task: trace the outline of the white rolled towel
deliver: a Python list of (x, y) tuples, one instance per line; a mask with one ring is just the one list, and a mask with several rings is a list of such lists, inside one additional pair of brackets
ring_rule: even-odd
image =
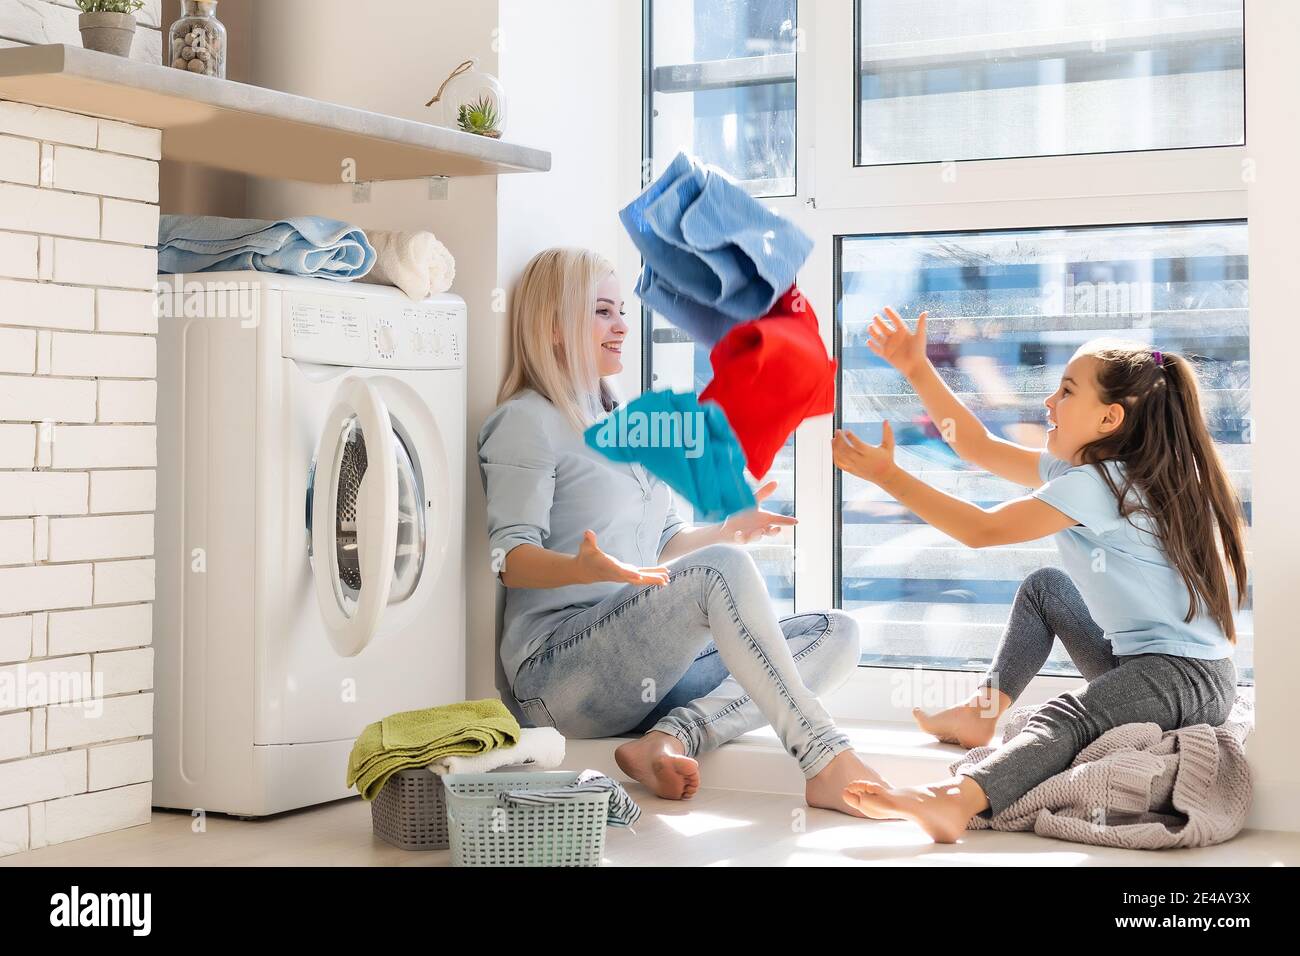
[(371, 283), (396, 286), (414, 300), (419, 301), (450, 290), (455, 276), (455, 259), (444, 244), (428, 231), (408, 232), (400, 231), (366, 230), (366, 236), (376, 253), (375, 265), (360, 281)]
[(557, 768), (564, 762), (566, 739), (553, 727), (522, 729), (519, 740), (514, 746), (494, 748), (483, 753), (470, 756), (448, 756), (429, 765), (428, 769), (436, 773), (486, 773), (502, 767), (522, 766), (529, 770), (544, 770)]

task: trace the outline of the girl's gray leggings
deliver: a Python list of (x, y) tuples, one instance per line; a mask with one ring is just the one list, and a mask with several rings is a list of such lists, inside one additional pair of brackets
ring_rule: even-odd
[(1232, 659), (1204, 660), (1160, 654), (1115, 657), (1100, 627), (1093, 620), (1077, 588), (1062, 570), (1047, 567), (1031, 574), (1018, 591), (1007, 627), (984, 683), (1016, 699), (1043, 666), (1057, 636), (1088, 684), (1078, 691), (1062, 694), (1041, 706), (1022, 731), (966, 773), (982, 787), (994, 816), (1048, 777), (1067, 769), (1079, 752), (1110, 728), (1133, 722), (1156, 723), (1165, 731), (1205, 722), (1216, 727), (1226, 720), (1235, 698), (1236, 672)]

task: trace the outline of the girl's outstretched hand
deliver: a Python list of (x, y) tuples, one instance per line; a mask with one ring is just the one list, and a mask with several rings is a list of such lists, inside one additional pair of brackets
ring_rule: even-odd
[(870, 337), (868, 345), (872, 352), (882, 358), (905, 376), (909, 378), (923, 367), (926, 360), (926, 332), (927, 312), (922, 312), (918, 318), (915, 330), (911, 332), (892, 307), (885, 307), (885, 313), (889, 321), (885, 322), (880, 315), (875, 315), (868, 329)]
[(668, 571), (666, 567), (641, 568), (615, 558), (598, 548), (596, 534), (591, 530), (586, 530), (575, 559), (582, 583), (611, 582), (663, 586), (668, 583)]
[(858, 477), (879, 484), (894, 471), (894, 439), (890, 422), (884, 421), (882, 427), (882, 440), (880, 446), (874, 446), (843, 429), (837, 430), (832, 442), (833, 460), (837, 467)]

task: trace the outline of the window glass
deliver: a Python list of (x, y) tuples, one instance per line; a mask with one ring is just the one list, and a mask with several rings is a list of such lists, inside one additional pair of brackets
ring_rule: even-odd
[(682, 149), (725, 170), (760, 196), (792, 195), (795, 191), (795, 104), (796, 0), (653, 0), (651, 7), (650, 73), (651, 85), (649, 153), (658, 172)]
[(858, 0), (857, 164), (873, 165), (1234, 145), (1244, 143), (1243, 0)]
[[(1045, 444), (1045, 398), (1055, 390), (1065, 364), (1081, 343), (1105, 335), (1133, 339), (1196, 359), (1211, 432), (1251, 515), (1247, 228), (1241, 221), (935, 234), (842, 237), (838, 248), (840, 409), (843, 425), (875, 442), (886, 417), (895, 429), (898, 463), (937, 487), (985, 506), (1024, 494), (1020, 487), (964, 464), (950, 451), (905, 379), (867, 349), (867, 325), (887, 303), (904, 308), (907, 319), (929, 310), (929, 355), (945, 380), (995, 434), (1036, 448)], [(913, 517), (875, 486), (849, 475), (838, 475), (839, 602), (863, 624), (863, 663), (982, 669), (997, 647), (1017, 586), (1034, 569), (1059, 562), (1051, 539), (977, 551), (965, 547)], [(1251, 676), (1253, 648), (1250, 599), (1238, 619), (1237, 666), (1244, 680)], [(1059, 643), (1045, 671), (1074, 673)]]

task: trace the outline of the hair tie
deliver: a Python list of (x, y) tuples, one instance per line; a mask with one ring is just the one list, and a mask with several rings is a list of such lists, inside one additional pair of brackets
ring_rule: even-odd
[(1153, 350), (1152, 355), (1153, 359), (1157, 367), (1163, 367), (1164, 356), (1162, 352), (1158, 350)]

